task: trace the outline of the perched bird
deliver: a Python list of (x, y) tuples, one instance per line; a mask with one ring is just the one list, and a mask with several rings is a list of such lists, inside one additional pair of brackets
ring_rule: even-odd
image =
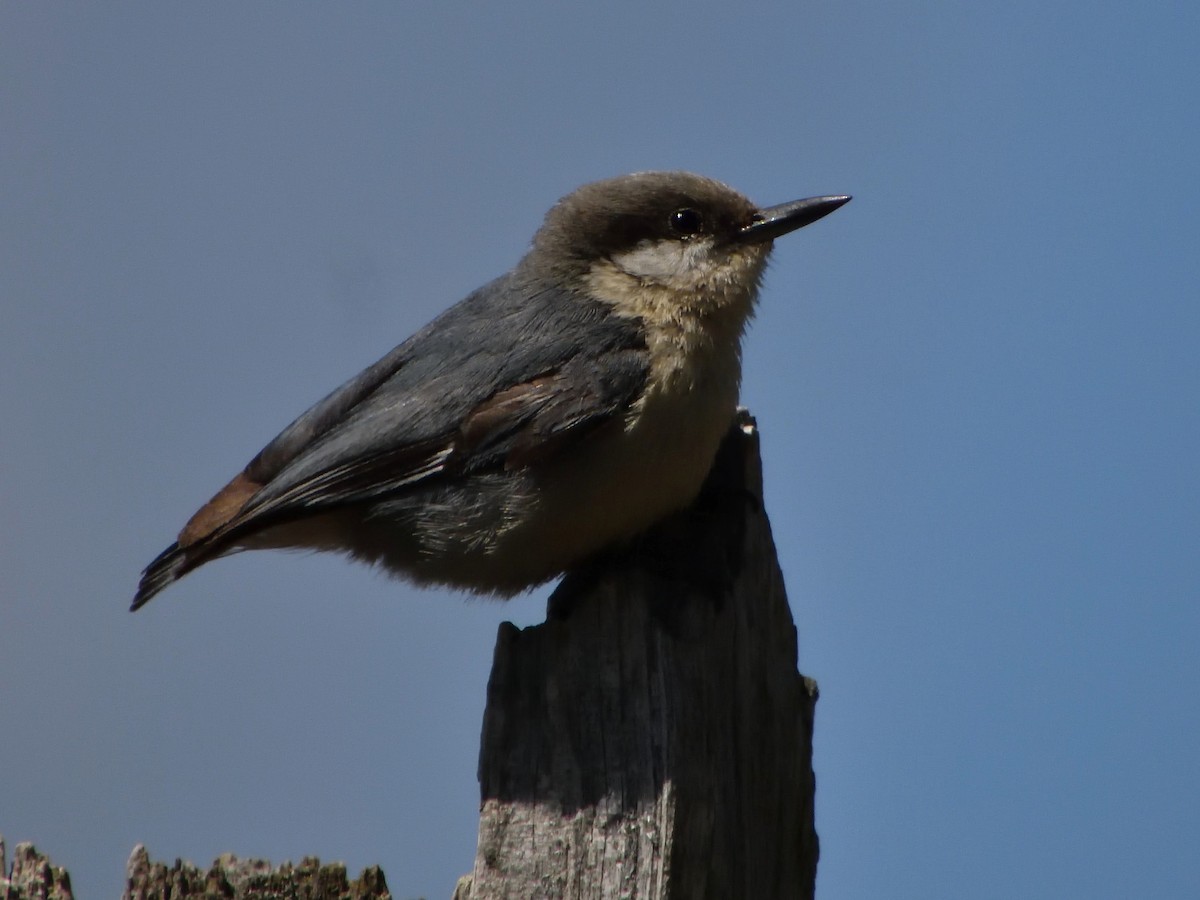
[(144, 570), (132, 607), (138, 609), (175, 580), (210, 560), (246, 549), (287, 548), (339, 551), (413, 580), (504, 596), (546, 581), (689, 504), (697, 495), (736, 409), (740, 380), (740, 341), (753, 309), (773, 239), (821, 218), (850, 200), (847, 196), (818, 197), (761, 209), (720, 182), (691, 174), (647, 172), (586, 184), (551, 207), (527, 254), (511, 271), (480, 288), (297, 418), (188, 521), (176, 540)]

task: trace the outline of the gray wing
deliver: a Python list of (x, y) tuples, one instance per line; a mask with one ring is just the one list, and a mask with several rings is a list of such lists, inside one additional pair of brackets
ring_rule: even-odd
[(521, 282), (512, 272), (477, 291), (301, 415), (262, 450), (247, 467), (193, 517), (173, 545), (147, 568), (134, 603), (135, 609), (176, 578), (219, 553), (240, 535), (335, 507), (386, 497), (432, 479), (463, 478), (477, 472), (532, 465), (564, 450), (593, 428), (623, 414), (644, 389), (649, 363), (642, 326), (639, 320), (615, 316), (607, 305), (584, 296)]
[[(646, 371), (645, 350), (612, 349), (599, 356), (578, 355), (537, 371), (529, 369), (513, 384), (507, 379), (487, 394), (473, 391), (469, 403), (443, 400), (458, 383), (460, 375), (425, 383), (415, 390), (405, 390), (389, 382), (309, 446), (266, 483), (239, 514), (240, 519), (284, 512), (305, 514), (337, 506), (378, 499), (434, 478), (466, 477), (477, 472), (530, 465), (555, 455), (600, 424), (624, 413), (642, 390)], [(409, 417), (426, 419), (424, 428), (415, 429), (403, 420)]]
[(626, 408), (641, 393), (649, 365), (641, 322), (613, 315), (606, 304), (560, 290), (529, 288), (509, 274), (479, 290), (300, 417), (265, 448), (246, 468), (245, 475), (264, 486), (245, 509), (322, 508), (376, 498), (437, 475), (453, 476), (536, 458), (538, 445), (562, 446), (564, 441)]

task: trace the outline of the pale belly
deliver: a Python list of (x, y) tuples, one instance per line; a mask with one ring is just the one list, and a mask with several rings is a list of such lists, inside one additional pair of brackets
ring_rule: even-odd
[(636, 424), (627, 430), (604, 436), (538, 478), (538, 515), (529, 516), (528, 524), (502, 536), (498, 549), (525, 547), (568, 564), (615, 541), (634, 536), (667, 515), (687, 506), (697, 496), (735, 412), (736, 398), (707, 396), (685, 403), (674, 402), (669, 411), (646, 408)]

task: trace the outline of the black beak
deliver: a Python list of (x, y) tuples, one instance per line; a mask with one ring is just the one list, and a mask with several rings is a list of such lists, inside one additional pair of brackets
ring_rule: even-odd
[(739, 229), (738, 240), (749, 243), (766, 242), (817, 221), (850, 201), (851, 196), (827, 196), (799, 200), (758, 210), (750, 224)]

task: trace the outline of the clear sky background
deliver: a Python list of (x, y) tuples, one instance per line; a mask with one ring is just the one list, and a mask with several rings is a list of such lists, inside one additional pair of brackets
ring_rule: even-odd
[(503, 605), (413, 589), (337, 558), (248, 553), (193, 574), (134, 617), (125, 612), (140, 571), (202, 502), (297, 413), (520, 256), (548, 205), (580, 183), (633, 170), (685, 168), (725, 180), (765, 205), (816, 194), (854, 193), (848, 208), (778, 243), (757, 321), (747, 338), (743, 399), (760, 420), (768, 506), (801, 638), (801, 668), (822, 685), (815, 730), (821, 898), (1195, 897), (1200, 881), (1200, 252), (1200, 5), (1188, 2), (931, 3), (460, 4), (3, 4), (0, 21), (0, 834), (34, 842), (71, 871), (80, 900), (116, 900), (132, 845), (206, 865), (219, 853), (383, 864), (396, 897), (446, 897), (473, 861), (478, 797), (475, 768), (484, 692), (498, 622), (540, 622), (547, 590)]

